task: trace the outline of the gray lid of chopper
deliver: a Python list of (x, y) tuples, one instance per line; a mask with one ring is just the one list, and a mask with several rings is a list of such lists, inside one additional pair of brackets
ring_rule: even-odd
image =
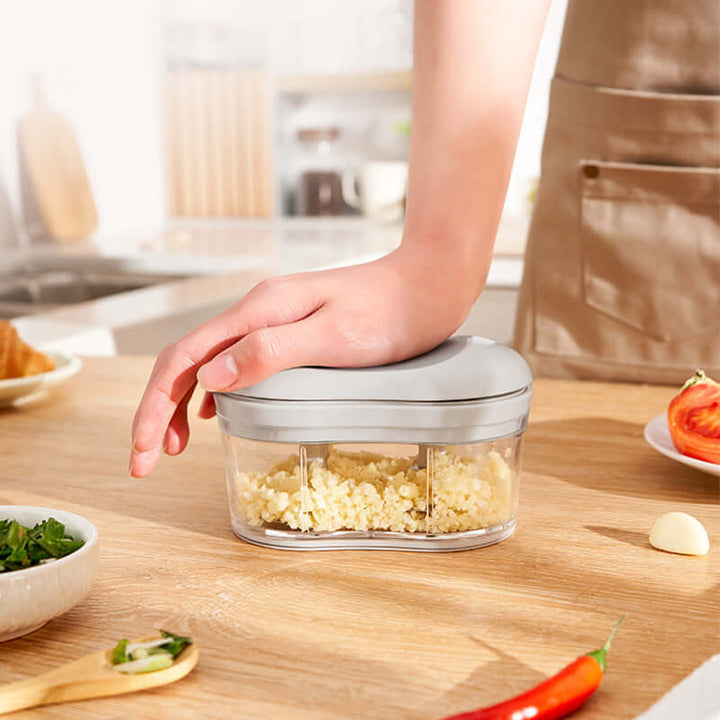
[(398, 363), (366, 368), (338, 368), (304, 367), (283, 371), (261, 382), (231, 393), (214, 393), (220, 425), (228, 434), (245, 438), (281, 442), (394, 442), (458, 444), (500, 438), (522, 432), (527, 422), (532, 382), (530, 370), (523, 357), (507, 346), (474, 336), (456, 336), (425, 354)]

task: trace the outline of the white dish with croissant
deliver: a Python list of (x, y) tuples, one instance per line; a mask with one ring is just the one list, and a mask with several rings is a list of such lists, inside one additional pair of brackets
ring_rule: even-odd
[(0, 379), (0, 407), (27, 401), (77, 374), (82, 366), (82, 362), (78, 356), (60, 352), (48, 352), (44, 355), (53, 361), (54, 369), (19, 377)]
[(79, 357), (59, 352), (47, 352), (46, 354), (52, 359), (56, 369), (27, 376), (0, 380), (0, 406), (12, 404), (16, 402), (27, 401), (33, 397), (63, 382), (78, 373), (83, 365)]
[(77, 356), (59, 352), (48, 352), (47, 354), (55, 364), (55, 369), (33, 375), (27, 375), (23, 377), (0, 380), (0, 406), (13, 403), (21, 399), (26, 400), (57, 385), (80, 372), (82, 361)]
[(28, 400), (75, 375), (81, 368), (82, 364), (79, 358), (62, 352), (42, 352), (23, 342), (14, 326), (6, 321), (0, 319), (0, 406), (23, 402)]

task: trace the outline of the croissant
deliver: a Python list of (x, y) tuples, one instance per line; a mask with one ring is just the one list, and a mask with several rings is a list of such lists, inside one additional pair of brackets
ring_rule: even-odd
[(55, 364), (48, 356), (35, 350), (21, 340), (16, 330), (8, 321), (0, 320), (0, 379), (18, 378), (45, 372), (55, 369)]

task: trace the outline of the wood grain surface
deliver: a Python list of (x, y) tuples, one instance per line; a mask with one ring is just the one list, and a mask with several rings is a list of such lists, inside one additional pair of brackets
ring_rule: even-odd
[[(0, 412), (0, 503), (40, 504), (80, 513), (96, 524), (101, 536), (101, 570), (89, 599), (30, 636), (0, 645), (0, 682), (22, 679), (111, 644), (122, 636), (148, 635), (159, 626), (196, 637), (202, 660), (190, 676), (174, 685), (137, 694), (17, 713), (17, 718), (213, 718), (333, 720), (432, 720), (515, 694), (549, 675), (580, 654), (598, 647), (622, 612), (630, 615), (613, 643), (605, 682), (576, 718), (609, 720), (635, 717), (719, 648), (718, 606), (720, 535), (717, 479), (657, 455), (641, 438), (644, 424), (665, 409), (673, 388), (538, 380), (526, 439), (519, 528), (514, 537), (494, 547), (454, 554), (382, 552), (289, 553), (252, 547), (233, 537), (229, 527), (219, 435), (215, 422), (193, 420), (190, 449), (179, 458), (166, 458), (146, 481), (126, 477), (130, 420), (152, 364), (149, 358), (89, 359), (80, 375), (41, 401)], [(711, 535), (711, 554), (697, 559), (653, 551), (646, 539), (655, 517), (670, 510), (688, 511), (702, 521)]]
[(50, 110), (38, 81), (34, 89), (35, 103), (31, 112), (18, 122), (18, 142), (23, 168), (32, 189), (33, 199), (48, 234), (51, 238), (63, 241), (84, 239), (93, 233), (97, 226), (97, 212), (81, 152), (73, 127), (68, 119)]
[(183, 68), (167, 70), (163, 91), (169, 213), (173, 216), (219, 217), (269, 217), (273, 214), (271, 99), (267, 73), (257, 70)]

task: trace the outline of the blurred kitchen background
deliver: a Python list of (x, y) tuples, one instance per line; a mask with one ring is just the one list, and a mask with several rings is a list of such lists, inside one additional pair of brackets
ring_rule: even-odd
[[(239, 0), (94, 2), (90, 0), (30, 0), (6, 6), (0, 29), (0, 318), (12, 318), (27, 341), (86, 354), (153, 353), (226, 307), (264, 276), (366, 261), (384, 254), (399, 243), (402, 231), (412, 95), (412, 0), (266, 0), (262, 3)], [(553, 2), (539, 54), (488, 285), (463, 330), (505, 341), (510, 340), (526, 235), (539, 166), (551, 82), (567, 0)]]

